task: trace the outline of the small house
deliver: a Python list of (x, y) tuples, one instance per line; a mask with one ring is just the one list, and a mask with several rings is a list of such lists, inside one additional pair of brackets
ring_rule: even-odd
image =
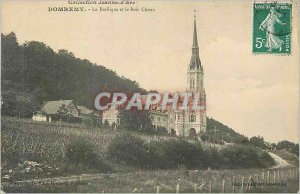
[(67, 115), (70, 117), (79, 118), (80, 112), (78, 108), (74, 103), (73, 100), (60, 100), (58, 101), (49, 101), (44, 103), (40, 111), (38, 111), (33, 115), (32, 119), (35, 121), (44, 121), (51, 122), (61, 117), (61, 115)]

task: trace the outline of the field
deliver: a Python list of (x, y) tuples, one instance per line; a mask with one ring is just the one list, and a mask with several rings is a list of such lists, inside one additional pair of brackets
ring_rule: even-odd
[[(270, 179), (267, 175), (267, 170), (263, 171), (258, 169), (238, 170), (196, 170), (192, 171), (190, 170), (180, 169), (178, 170), (152, 171), (139, 171), (128, 173), (98, 174), (62, 177), (49, 179), (39, 179), (16, 182), (10, 185), (4, 183), (4, 187), (7, 192), (55, 192), (59, 191), (70, 192), (116, 192), (126, 193), (133, 192), (207, 192), (281, 192), (288, 193), (298, 191), (298, 180), (295, 169), (283, 170), (274, 170), (270, 171)], [(258, 183), (264, 183), (264, 186), (254, 185)], [(233, 187), (233, 179), (234, 179), (237, 186)], [(273, 175), (274, 171), (276, 175), (275, 182)], [(279, 179), (277, 177), (279, 171)], [(264, 173), (264, 180), (262, 173)], [(243, 183), (244, 187), (240, 185)]]
[[(5, 192), (123, 192), (225, 192), (298, 192), (299, 173), (296, 164), (298, 159), (282, 151), (279, 153), (273, 152), (283, 158), (289, 160), (292, 165), (288, 167), (271, 169), (239, 169), (231, 170), (197, 169), (189, 170), (182, 167), (172, 170), (142, 170), (122, 164), (109, 162), (114, 172), (105, 174), (94, 171), (86, 171), (70, 172), (61, 170), (61, 164), (65, 155), (65, 148), (71, 141), (78, 138), (87, 140), (95, 146), (95, 152), (104, 158), (108, 146), (116, 135), (125, 132), (121, 131), (108, 129), (90, 129), (80, 124), (64, 124), (60, 126), (54, 123), (34, 123), (30, 120), (25, 119), (19, 120), (14, 118), (4, 117), (2, 120), (2, 130), (1, 134), (2, 148), (2, 186)], [(173, 138), (168, 136), (153, 136), (136, 133), (132, 133), (147, 141), (154, 141)], [(35, 169), (43, 169), (37, 173), (31, 173), (26, 171), (25, 165), (30, 166), (35, 166)], [(262, 182), (265, 185), (257, 185)]]

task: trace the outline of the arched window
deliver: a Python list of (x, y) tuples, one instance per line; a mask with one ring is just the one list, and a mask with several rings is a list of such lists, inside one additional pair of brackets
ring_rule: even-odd
[(192, 122), (196, 122), (196, 117), (195, 112), (191, 112), (190, 116), (189, 117), (189, 121)]

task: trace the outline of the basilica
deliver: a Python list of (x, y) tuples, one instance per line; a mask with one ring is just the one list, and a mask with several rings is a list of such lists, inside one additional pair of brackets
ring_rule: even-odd
[[(182, 136), (186, 137), (195, 138), (201, 134), (206, 132), (206, 96), (204, 86), (204, 70), (199, 55), (199, 49), (197, 35), (196, 17), (194, 17), (193, 43), (192, 48), (192, 53), (190, 61), (187, 67), (187, 91), (185, 92), (190, 92), (194, 94), (191, 98), (199, 96), (195, 94), (200, 94), (200, 98), (199, 102), (201, 109), (197, 110), (188, 109), (184, 110), (177, 109), (173, 110), (163, 110), (158, 106), (153, 106), (150, 110), (150, 114), (151, 120), (153, 127), (157, 129), (162, 128), (166, 129), (170, 134), (178, 136)], [(120, 123), (120, 118), (118, 118), (118, 110), (104, 110), (102, 116), (102, 120), (104, 123), (106, 119), (109, 124), (115, 123), (116, 128)]]

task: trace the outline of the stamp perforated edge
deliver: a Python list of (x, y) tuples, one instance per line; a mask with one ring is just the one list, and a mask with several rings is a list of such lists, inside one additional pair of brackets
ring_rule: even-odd
[[(251, 30), (248, 32), (252, 33), (250, 34), (251, 44), (251, 50), (252, 56), (261, 56), (265, 55), (274, 56), (293, 56), (294, 50), (292, 46), (292, 42), (293, 26), (293, 9), (295, 9), (295, 6), (293, 1), (292, 0), (282, 1), (277, 1), (264, 0), (260, 0), (256, 1), (252, 1), (251, 14), (252, 12), (250, 25)], [(254, 31), (253, 27), (254, 17), (254, 5), (257, 3), (282, 3), (291, 4), (291, 8), (290, 13), (291, 11), (290, 24), (291, 24), (290, 28), (291, 40), (290, 38), (291, 43), (290, 48), (290, 52), (288, 53), (282, 53), (264, 52), (253, 52), (253, 39)], [(300, 31), (299, 32), (300, 34)]]

